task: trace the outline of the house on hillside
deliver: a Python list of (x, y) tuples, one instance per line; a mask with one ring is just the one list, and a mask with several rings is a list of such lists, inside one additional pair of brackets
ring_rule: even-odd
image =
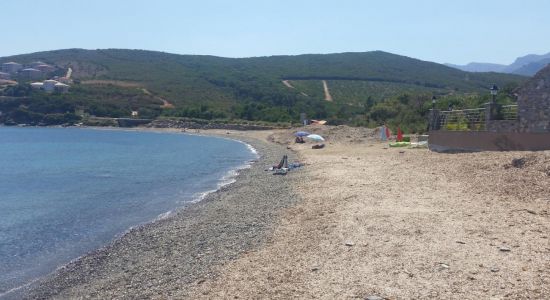
[(36, 89), (38, 90), (42, 89), (44, 84), (41, 82), (34, 82), (30, 84), (30, 85), (32, 89)]
[(47, 92), (51, 92), (55, 91), (55, 85), (59, 83), (58, 81), (52, 80), (45, 80), (43, 83), (42, 89)]
[(37, 61), (33, 62), (27, 65), (31, 68), (37, 68), (37, 66), (44, 65), (48, 65), (44, 62), (40, 61)]
[(518, 98), (517, 105), (502, 106), (493, 102), (487, 103), (485, 108), (448, 111), (432, 110), (430, 116), (429, 148), (434, 151), (442, 152), (455, 151), (498, 151), (527, 150), (531, 151), (542, 150), (550, 150), (550, 65), (540, 71), (523, 85), (518, 91)]
[(21, 64), (13, 62), (9, 62), (7, 63), (3, 63), (2, 66), (2, 72), (8, 73), (10, 74), (14, 74), (20, 71), (23, 67)]
[(56, 92), (61, 93), (65, 93), (69, 92), (69, 90), (70, 86), (66, 84), (53, 80), (46, 80), (42, 82), (37, 82), (31, 83), (31, 88), (35, 89), (42, 90), (49, 93)]
[(55, 67), (54, 67), (50, 65), (45, 64), (41, 64), (34, 67), (33, 68), (37, 69), (46, 74), (46, 73), (50, 73), (55, 71)]
[(69, 91), (70, 86), (66, 84), (58, 82), (58, 83), (55, 84), (54, 88), (56, 92), (61, 93), (68, 93)]
[(32, 68), (27, 68), (20, 71), (22, 77), (29, 80), (34, 80), (39, 79), (43, 77), (43, 73), (39, 70)]
[(1, 72), (0, 73), (0, 79), (6, 80), (10, 80), (11, 79), (11, 75), (9, 73)]

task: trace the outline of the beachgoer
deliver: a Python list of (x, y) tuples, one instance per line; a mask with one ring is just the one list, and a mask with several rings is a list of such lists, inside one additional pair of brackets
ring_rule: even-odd
[(386, 141), (388, 137), (387, 136), (387, 129), (385, 124), (383, 124), (380, 128), (380, 138), (382, 141)]

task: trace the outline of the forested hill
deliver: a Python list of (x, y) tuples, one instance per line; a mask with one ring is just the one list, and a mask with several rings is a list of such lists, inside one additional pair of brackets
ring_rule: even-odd
[[(61, 69), (72, 68), (76, 83), (69, 94), (61, 96), (54, 95), (41, 97), (59, 97), (94, 115), (107, 116), (117, 116), (129, 114), (131, 110), (140, 110), (142, 115), (155, 117), (161, 115), (206, 118), (233, 118), (249, 120), (282, 121), (297, 121), (300, 112), (306, 112), (310, 117), (332, 119), (336, 122), (347, 122), (358, 119), (369, 122), (380, 122), (370, 114), (375, 106), (404, 95), (411, 97), (420, 97), (428, 102), (432, 94), (440, 96), (482, 94), (494, 83), (502, 87), (515, 87), (526, 78), (520, 76), (495, 73), (468, 73), (442, 65), (378, 51), (360, 53), (318, 54), (245, 58), (228, 58), (193, 55), (179, 55), (160, 52), (115, 49), (97, 50), (68, 49), (0, 58), (0, 63), (14, 61), (22, 64), (40, 61), (54, 65)], [(327, 96), (323, 88), (323, 79), (330, 92), (332, 101), (326, 101)], [(175, 107), (162, 106), (162, 101), (166, 101)], [(395, 114), (391, 113), (383, 118), (393, 119)]]

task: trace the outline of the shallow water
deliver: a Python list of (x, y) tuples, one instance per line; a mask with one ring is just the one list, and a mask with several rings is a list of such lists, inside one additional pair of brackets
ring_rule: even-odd
[(230, 180), (227, 175), (256, 157), (246, 144), (226, 139), (176, 134), (146, 132), (60, 128), (22, 128), (0, 127), (0, 294), (53, 271), (57, 267), (107, 243), (133, 226), (149, 222), (201, 196), (204, 192), (217, 189), (225, 181)]

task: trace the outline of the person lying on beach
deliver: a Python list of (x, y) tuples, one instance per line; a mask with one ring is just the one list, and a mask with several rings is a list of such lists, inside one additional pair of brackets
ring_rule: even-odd
[(317, 145), (313, 145), (312, 148), (313, 149), (321, 149), (325, 147), (325, 144), (315, 144)]

